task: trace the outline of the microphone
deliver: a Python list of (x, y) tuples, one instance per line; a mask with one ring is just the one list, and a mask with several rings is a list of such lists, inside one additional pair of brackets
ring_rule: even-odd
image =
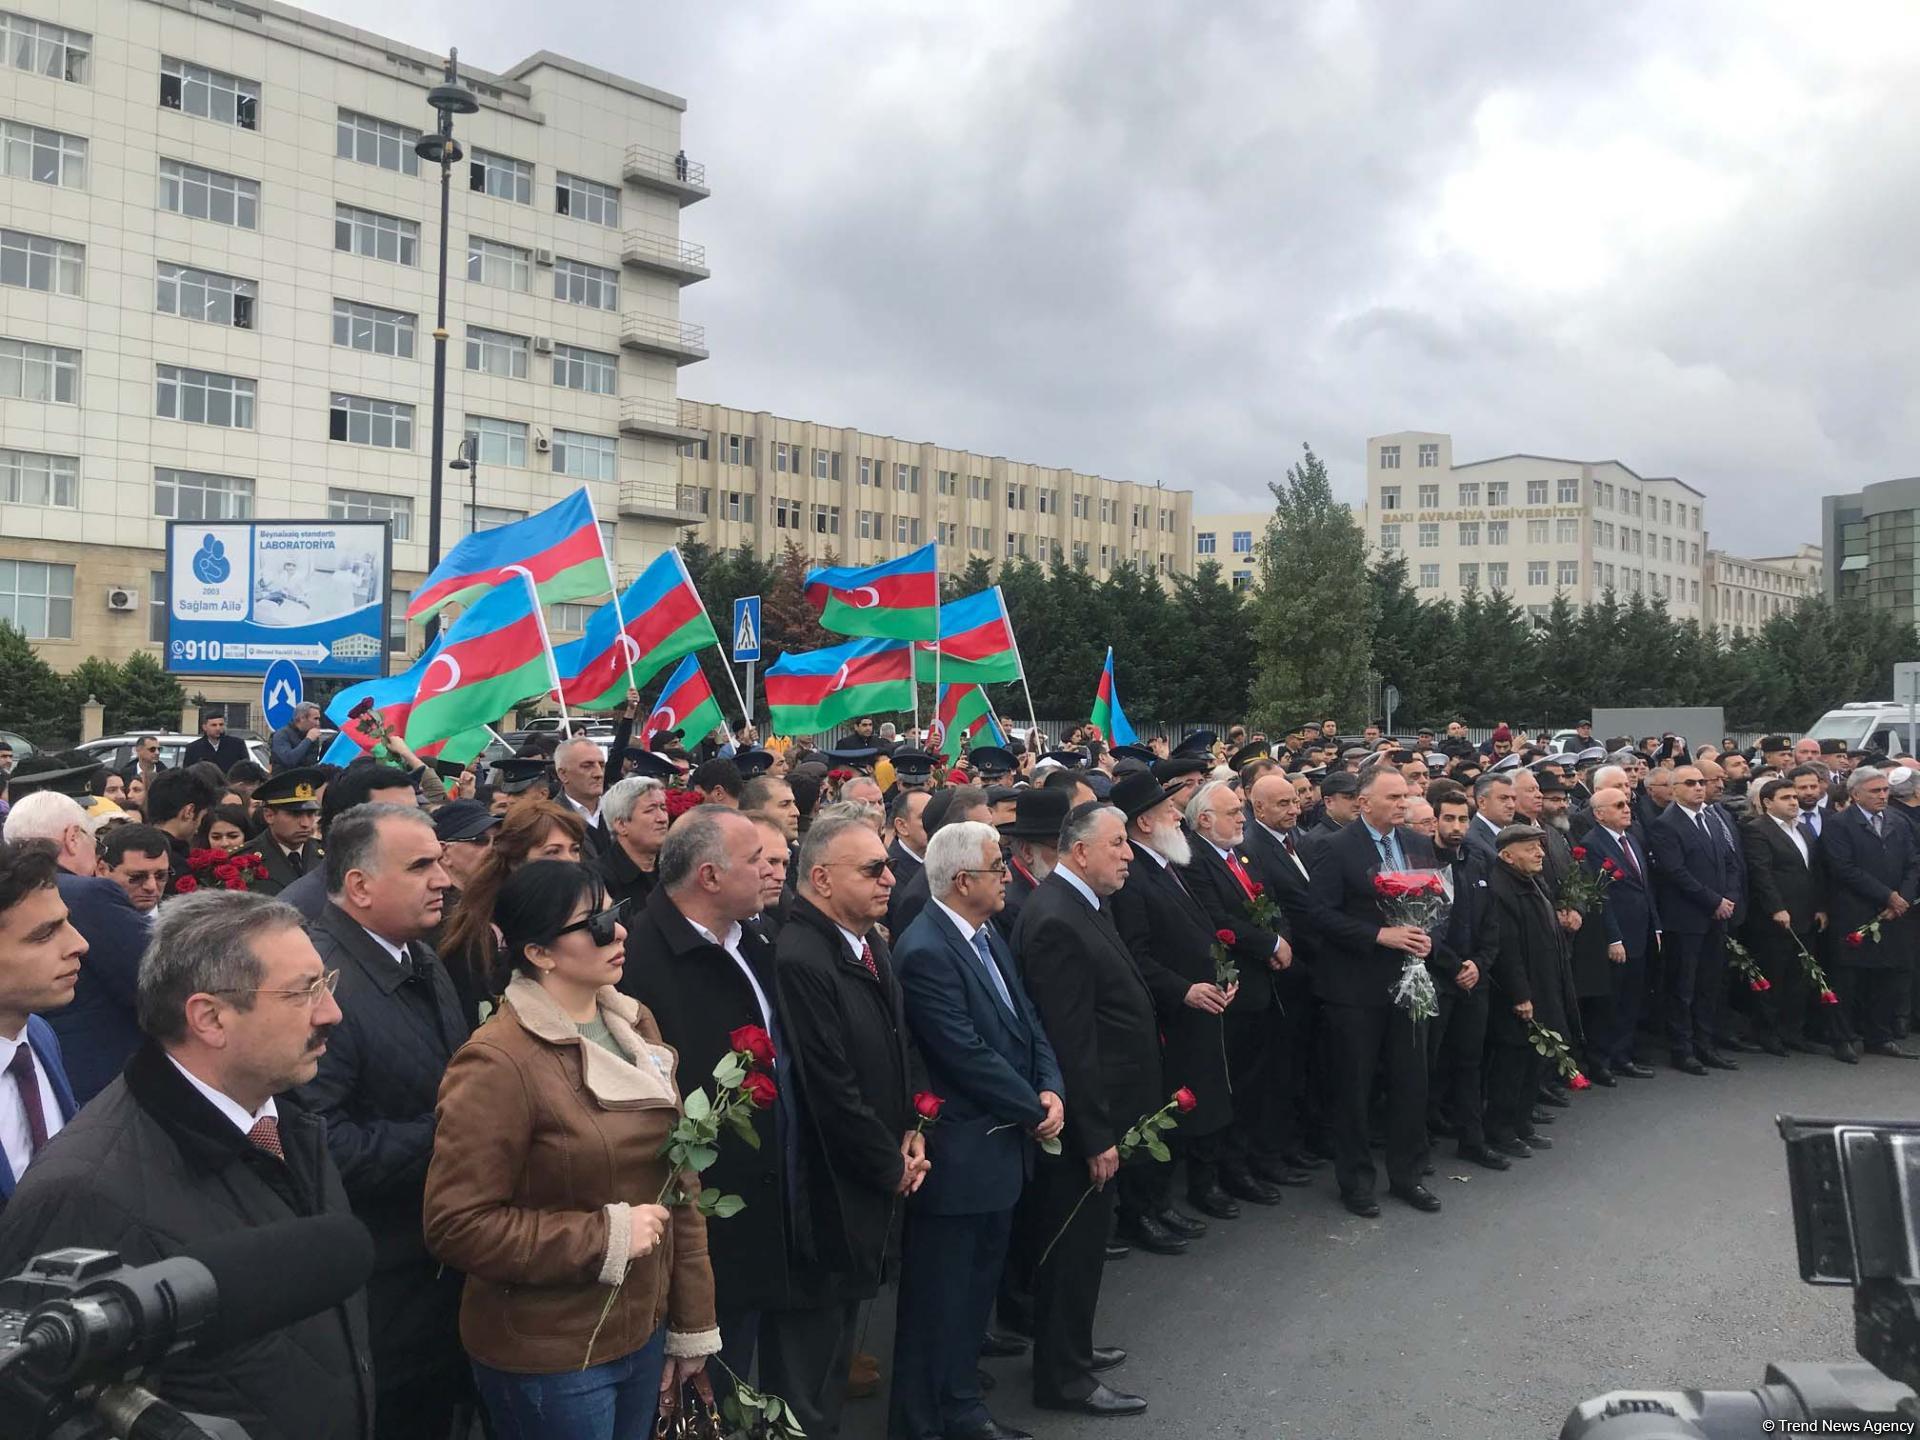
[[(188, 1347), (210, 1356), (338, 1305), (363, 1287), (373, 1268), (373, 1245), (365, 1226), (351, 1215), (336, 1214), (282, 1221), (219, 1235), (159, 1262), (139, 1267), (118, 1267), (94, 1277), (81, 1276), (68, 1295), (39, 1306), (25, 1318), (16, 1354), (11, 1355), (45, 1382), (61, 1386), (121, 1374)], [(67, 1250), (36, 1258), (31, 1268), (53, 1278), (100, 1260), (99, 1252)]]

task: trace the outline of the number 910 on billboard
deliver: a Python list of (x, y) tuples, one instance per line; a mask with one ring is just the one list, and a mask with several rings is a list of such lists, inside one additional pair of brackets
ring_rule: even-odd
[(179, 521), (168, 524), (166, 669), (177, 674), (260, 676), (277, 660), (293, 660), (308, 677), (371, 678), (386, 674), (391, 552), (388, 524), (374, 521), (267, 521), (202, 523)]

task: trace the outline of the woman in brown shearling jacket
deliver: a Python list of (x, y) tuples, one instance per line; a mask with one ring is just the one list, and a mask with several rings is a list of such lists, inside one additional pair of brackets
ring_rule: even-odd
[(427, 1241), (437, 1257), (466, 1274), (459, 1331), (500, 1440), (554, 1436), (577, 1440), (641, 1440), (652, 1433), (656, 1410), (720, 1348), (704, 1218), (688, 1203), (668, 1209), (654, 1203), (669, 1177), (663, 1153), (681, 1112), (674, 1051), (663, 1044), (651, 1013), (613, 988), (623, 969), (625, 934), (596, 874), (578, 863), (534, 860), (511, 875), (501, 890), (494, 911), (514, 972), (501, 1007), (452, 1059), (441, 1087), (424, 1214)]

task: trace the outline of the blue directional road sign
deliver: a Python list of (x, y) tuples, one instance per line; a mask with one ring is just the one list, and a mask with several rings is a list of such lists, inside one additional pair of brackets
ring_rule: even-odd
[(761, 596), (738, 597), (734, 602), (732, 633), (732, 659), (734, 663), (758, 662), (761, 652)]
[(262, 712), (267, 725), (273, 729), (279, 729), (290, 722), (297, 707), (302, 701), (304, 692), (301, 671), (293, 661), (283, 659), (272, 662), (263, 679), (262, 690)]

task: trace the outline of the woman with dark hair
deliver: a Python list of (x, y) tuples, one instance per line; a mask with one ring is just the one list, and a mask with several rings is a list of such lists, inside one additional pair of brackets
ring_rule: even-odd
[(223, 803), (210, 808), (201, 818), (196, 834), (196, 847), (202, 849), (215, 849), (230, 855), (243, 848), (254, 828), (252, 819), (244, 805)]
[[(507, 1440), (553, 1435), (575, 1440), (645, 1440), (658, 1413), (720, 1348), (704, 1218), (693, 1204), (648, 1204), (670, 1181), (664, 1151), (681, 1111), (673, 1051), (663, 1044), (652, 1013), (614, 988), (623, 971), (625, 931), (595, 872), (580, 863), (533, 859), (503, 881), (493, 907), (511, 974), (501, 1006), (452, 1059), (441, 1085), (423, 1215), (428, 1245), (441, 1260), (466, 1274), (459, 1329), (496, 1434)], [(697, 1192), (697, 1179), (685, 1174), (679, 1184)]]
[(480, 1003), (495, 998), (506, 981), (499, 968), (494, 931), (496, 901), (507, 878), (531, 860), (581, 860), (586, 842), (585, 822), (574, 809), (546, 799), (527, 796), (516, 800), (495, 832), (491, 850), (447, 917), (435, 948), (449, 972), (467, 1017), (478, 1017)]

